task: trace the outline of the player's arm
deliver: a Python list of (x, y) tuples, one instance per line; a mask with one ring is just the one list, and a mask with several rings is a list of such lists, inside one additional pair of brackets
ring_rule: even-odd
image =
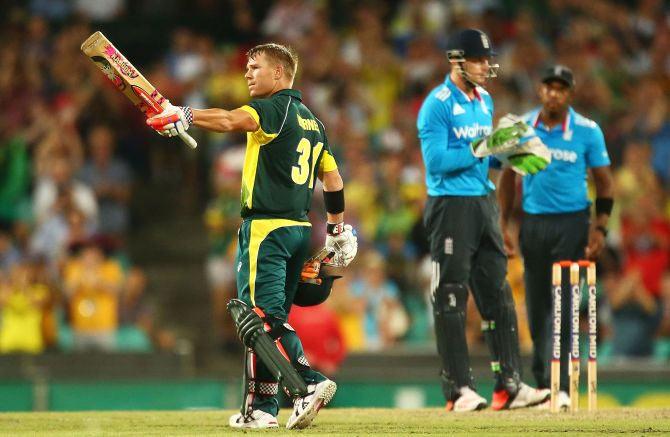
[(514, 243), (509, 230), (509, 226), (515, 198), (515, 187), (516, 173), (508, 167), (503, 169), (500, 175), (497, 191), (497, 196), (500, 208), (500, 225), (503, 236), (505, 250), (509, 257), (515, 254)]
[(216, 108), (210, 109), (193, 109), (193, 125), (208, 130), (218, 132), (228, 132), (232, 131), (245, 132), (255, 132), (259, 127), (259, 123), (246, 111), (238, 108), (231, 111)]
[(335, 193), (342, 192), (342, 212), (337, 212), (340, 208), (331, 209), (326, 211), (328, 223), (340, 223), (344, 221), (344, 204), (343, 191), (344, 187), (343, 180), (338, 169), (321, 173), (320, 178), (323, 184), (324, 192), (324, 197), (328, 197), (332, 195), (331, 193)]
[(427, 172), (433, 174), (443, 174), (466, 169), (478, 163), (478, 159), (472, 153), (469, 147), (456, 148), (448, 149), (448, 143), (450, 122), (445, 107), (435, 98), (422, 111), (419, 117), (418, 124), (419, 137), (421, 141), (423, 157)]
[(607, 225), (613, 206), (613, 183), (609, 159), (602, 130), (597, 125), (591, 131), (592, 135), (589, 142), (586, 157), (587, 166), (590, 168), (596, 190), (595, 211), (595, 218), (592, 220), (589, 232), (588, 244), (585, 250), (585, 254), (588, 259), (596, 260), (605, 246), (605, 241), (608, 231)]
[(605, 241), (608, 231), (607, 226), (613, 205), (613, 186), (611, 170), (609, 165), (605, 166), (591, 168), (591, 171), (596, 189), (595, 216), (590, 227), (588, 242), (585, 252), (587, 259), (596, 260), (605, 246)]
[(605, 166), (601, 167), (595, 167), (591, 169), (592, 174), (596, 190), (596, 224), (600, 226), (606, 226), (611, 212), (611, 208), (610, 201), (613, 205), (613, 179), (610, 166)]
[(344, 199), (344, 184), (334, 159), (330, 153), (326, 151), (321, 161), (319, 169), (318, 178), (322, 181), (324, 190), (323, 194), (327, 217), (327, 232), (325, 246), (328, 251), (333, 253), (332, 262), (333, 265), (344, 267), (350, 264), (356, 255), (358, 246), (356, 233), (351, 225), (344, 223), (345, 200)]
[(194, 125), (207, 130), (218, 132), (228, 132), (232, 131), (245, 132), (255, 132), (260, 126), (259, 121), (249, 112), (241, 108), (238, 108), (230, 111), (218, 108), (206, 109), (193, 109), (187, 106), (177, 106), (169, 105), (162, 113), (148, 119), (146, 123), (160, 134), (169, 137), (178, 135), (188, 130), (190, 126)]

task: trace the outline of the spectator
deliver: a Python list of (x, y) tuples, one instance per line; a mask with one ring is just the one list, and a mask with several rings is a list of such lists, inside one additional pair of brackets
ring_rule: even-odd
[(343, 335), (344, 345), (345, 350), (352, 352), (357, 352), (364, 351), (366, 347), (365, 322), (366, 314), (366, 302), (363, 297), (354, 296), (351, 290), (352, 279), (353, 275), (348, 275), (339, 280), (335, 281), (328, 303), (336, 313), (339, 327)]
[(21, 259), (21, 254), (14, 244), (11, 229), (11, 223), (0, 223), (0, 277), (7, 277), (12, 269)]
[(34, 193), (33, 208), (35, 219), (38, 226), (57, 214), (62, 215), (66, 208), (71, 205), (83, 213), (88, 223), (96, 225), (98, 217), (98, 207), (93, 190), (87, 185), (74, 179), (72, 163), (67, 156), (57, 155), (49, 163), (49, 176), (39, 181)]
[(11, 221), (30, 218), (30, 192), (31, 172), (28, 145), (21, 136), (15, 136), (11, 138), (3, 138), (0, 132), (0, 220)]
[(408, 328), (408, 317), (400, 302), (399, 290), (395, 284), (388, 279), (384, 260), (378, 252), (369, 252), (362, 263), (363, 269), (359, 270), (357, 279), (351, 285), (351, 295), (362, 299), (365, 305), (364, 330), (366, 346), (367, 350), (379, 350), (392, 346), (404, 335)]
[(173, 333), (168, 330), (158, 326), (153, 308), (147, 303), (145, 294), (147, 283), (146, 274), (140, 269), (133, 266), (127, 274), (119, 304), (119, 329), (117, 333), (117, 341), (118, 349), (122, 351), (149, 352), (155, 347), (160, 350), (173, 350), (175, 346), (175, 338)]
[(670, 360), (670, 272), (665, 272), (662, 281), (661, 300), (662, 314), (660, 326), (658, 332), (658, 337), (654, 355), (658, 359), (662, 361), (666, 361)]
[(99, 232), (103, 234), (122, 238), (126, 233), (129, 223), (129, 208), (132, 180), (130, 170), (126, 163), (114, 157), (115, 140), (112, 129), (105, 125), (95, 125), (89, 134), (90, 156), (79, 172), (79, 180), (94, 190), (99, 209)]
[(117, 348), (116, 339), (116, 334), (119, 324), (118, 319), (120, 294), (124, 279), (121, 267), (119, 263), (107, 257), (97, 243), (92, 239), (77, 245), (73, 248), (75, 252), (66, 263), (63, 276), (65, 293), (68, 301), (70, 322), (72, 329), (75, 350), (83, 350), (92, 349), (106, 351), (113, 351)]
[(0, 286), (0, 305), (1, 310), (0, 337), (0, 353), (27, 353), (36, 354), (42, 352), (45, 346), (42, 330), (43, 310), (45, 304), (49, 298), (49, 289), (43, 284), (36, 282), (35, 269), (29, 262), (24, 260), (13, 267), (8, 282)]
[(335, 374), (346, 356), (346, 350), (342, 332), (336, 314), (327, 302), (317, 306), (306, 308), (294, 306), (289, 316), (289, 322), (301, 338), (304, 350), (311, 367), (328, 374)]
[(29, 247), (29, 252), (33, 255), (45, 257), (49, 268), (55, 274), (71, 244), (83, 241), (93, 234), (93, 226), (87, 223), (84, 213), (74, 206), (71, 197), (65, 192), (61, 192), (57, 201), (60, 212), (49, 217), (35, 229), (31, 236)]
[(236, 296), (235, 275), (234, 261), (237, 232), (240, 222), (238, 215), (239, 206), (240, 176), (240, 171), (231, 164), (233, 160), (233, 154), (220, 154), (214, 165), (213, 183), (216, 195), (207, 208), (204, 217), (209, 236), (209, 253), (206, 268), (207, 278), (210, 286), (215, 337), (218, 346), (225, 351), (236, 351), (239, 347), (236, 333), (230, 319), (227, 315), (226, 305), (230, 299)]
[(653, 349), (653, 340), (662, 317), (661, 298), (661, 282), (664, 274), (670, 266), (670, 258), (668, 249), (670, 245), (670, 223), (659, 214), (656, 196), (650, 195), (637, 200), (624, 223), (622, 232), (624, 252), (623, 276), (609, 283), (609, 299), (613, 312), (613, 353), (618, 356), (651, 356)]

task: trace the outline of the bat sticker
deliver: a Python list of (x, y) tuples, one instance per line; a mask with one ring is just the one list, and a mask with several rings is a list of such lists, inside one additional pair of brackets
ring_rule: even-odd
[(139, 74), (131, 64), (119, 53), (116, 50), (112, 45), (108, 45), (105, 49), (105, 52), (115, 64), (119, 67), (119, 71), (124, 75), (130, 78), (136, 78)]
[(101, 56), (92, 56), (91, 58), (99, 67), (105, 75), (120, 91), (124, 91), (126, 88), (126, 84), (124, 80), (116, 74), (115, 70), (108, 61), (107, 59)]
[(145, 112), (148, 117), (158, 114), (164, 110), (160, 105), (152, 96), (139, 86), (135, 85), (131, 85), (131, 88), (135, 95), (137, 95), (143, 103), (145, 103), (147, 107), (145, 111), (141, 106), (140, 108)]

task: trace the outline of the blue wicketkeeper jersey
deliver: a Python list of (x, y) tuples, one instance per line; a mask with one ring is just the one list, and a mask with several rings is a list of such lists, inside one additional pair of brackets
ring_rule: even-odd
[(579, 114), (570, 108), (564, 123), (549, 130), (539, 120), (540, 108), (523, 115), (524, 120), (535, 129), (536, 134), (551, 151), (552, 161), (545, 169), (534, 175), (523, 176), (523, 196), (522, 205), (525, 212), (533, 214), (550, 214), (580, 211), (586, 209), (590, 204), (587, 193), (587, 168), (611, 165), (602, 131), (597, 123)]
[(489, 158), (477, 159), (471, 152), (470, 143), (477, 138), (491, 134), (492, 128), (493, 104), (491, 96), (481, 87), (476, 87), (476, 97), (472, 100), (451, 81), (448, 75), (445, 82), (431, 91), (422, 104), (417, 121), (418, 135), (421, 141), (422, 154), (426, 171), (426, 183), (429, 195), (434, 196), (448, 195), (475, 196), (485, 195), (496, 188), (488, 178)]

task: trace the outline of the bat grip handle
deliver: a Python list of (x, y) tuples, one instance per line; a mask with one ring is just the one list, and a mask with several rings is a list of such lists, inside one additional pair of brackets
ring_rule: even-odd
[(197, 141), (186, 132), (182, 132), (178, 134), (180, 135), (179, 136), (183, 142), (193, 149), (197, 148)]

